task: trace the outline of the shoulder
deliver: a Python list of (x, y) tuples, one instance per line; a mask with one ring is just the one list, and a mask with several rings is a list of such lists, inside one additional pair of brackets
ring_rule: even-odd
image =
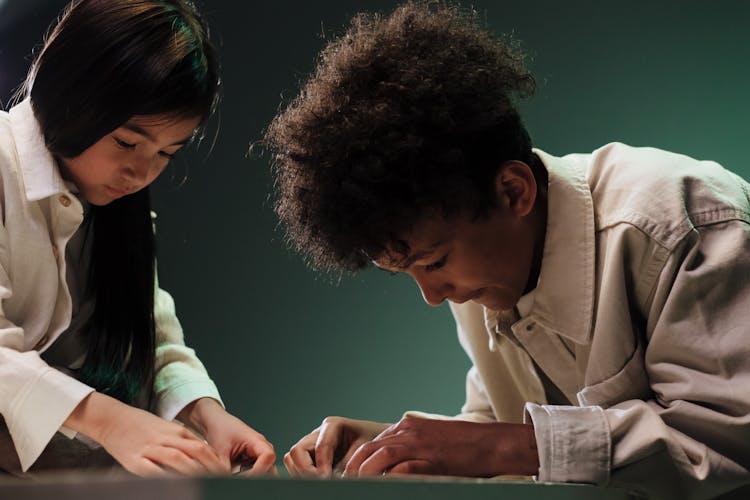
[(669, 247), (676, 244), (684, 235), (697, 226), (735, 219), (750, 221), (750, 205), (748, 201), (748, 184), (742, 178), (712, 161), (699, 160), (683, 155), (650, 147), (638, 148), (619, 143), (611, 143), (587, 155), (570, 155), (573, 160), (584, 164), (591, 191), (597, 230), (603, 230), (623, 223), (632, 225)]
[(17, 156), (15, 144), (15, 138), (11, 124), (10, 115), (6, 112), (0, 111), (0, 167), (3, 171), (11, 164), (17, 163)]
[(10, 180), (17, 178), (17, 174), (19, 167), (19, 162), (16, 141), (10, 117), (7, 112), (0, 112), (0, 212), (5, 213), (4, 207), (6, 196), (6, 190), (8, 182), (12, 186), (16, 184)]

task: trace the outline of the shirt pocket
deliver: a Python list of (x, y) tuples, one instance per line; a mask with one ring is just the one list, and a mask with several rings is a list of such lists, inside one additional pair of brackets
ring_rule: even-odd
[(594, 384), (587, 385), (576, 394), (580, 406), (599, 406), (606, 408), (627, 400), (632, 400), (636, 399), (645, 400), (652, 398), (652, 394), (647, 373), (645, 369), (645, 364), (642, 344), (640, 342), (633, 353), (625, 362), (623, 367), (612, 376)]

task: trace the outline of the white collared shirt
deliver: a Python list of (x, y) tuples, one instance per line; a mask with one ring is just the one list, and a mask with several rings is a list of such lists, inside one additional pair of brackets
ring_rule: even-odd
[[(83, 221), (83, 207), (61, 177), (55, 161), (46, 148), (28, 98), (6, 113), (0, 113), (0, 270), (0, 410), (13, 440), (23, 471), (31, 467), (57, 430), (73, 436), (62, 424), (76, 407), (93, 389), (47, 364), (40, 356), (70, 325), (72, 309), (71, 295), (66, 280), (66, 246)], [(211, 397), (220, 401), (218, 391), (192, 349), (185, 346), (181, 327), (175, 315), (173, 299), (158, 286), (155, 295), (156, 350), (155, 413), (171, 421), (187, 403), (201, 397)]]

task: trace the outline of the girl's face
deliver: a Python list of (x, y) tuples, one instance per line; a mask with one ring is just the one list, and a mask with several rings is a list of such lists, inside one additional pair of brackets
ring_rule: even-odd
[(62, 176), (75, 184), (85, 199), (93, 205), (106, 205), (118, 198), (135, 192), (149, 185), (166, 167), (174, 154), (191, 139), (200, 119), (196, 118), (175, 119), (162, 116), (135, 116), (113, 131), (107, 134), (76, 157), (72, 158), (61, 158), (60, 165)]

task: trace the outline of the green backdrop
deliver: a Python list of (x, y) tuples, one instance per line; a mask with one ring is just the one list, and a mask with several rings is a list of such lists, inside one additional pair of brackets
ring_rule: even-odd
[[(327, 38), (342, 31), (351, 15), (360, 10), (389, 10), (395, 1), (307, 1), (241, 2), (230, 0), (205, 0), (205, 4), (223, 60), (224, 93), (221, 108), (212, 125), (216, 141), (207, 140), (155, 184), (161, 285), (174, 295), (188, 344), (195, 348), (219, 385), (227, 407), (274, 441), (279, 456), (329, 414), (392, 421), (409, 408), (449, 414), (457, 412), (463, 401), (464, 377), (469, 364), (456, 339), (454, 325), (447, 307), (432, 308), (423, 303), (416, 286), (407, 279), (371, 270), (335, 283), (306, 269), (300, 258), (287, 249), (274, 217), (268, 157), (247, 153), (284, 99), (292, 98)], [(748, 139), (750, 55), (750, 3), (738, 0), (717, 2), (686, 0), (667, 2), (538, 1), (510, 2), (473, 1), (488, 29), (498, 33), (512, 32), (523, 42), (538, 80), (538, 94), (522, 105), (535, 145), (554, 154), (589, 151), (609, 141), (660, 147), (719, 162), (749, 178), (750, 169), (743, 155)], [(3, 101), (21, 78), (31, 46), (39, 40), (44, 25), (63, 1), (43, 3), (20, 24), (3, 26), (0, 32), (0, 71)], [(27, 0), (8, 0), (6, 5), (19, 5)], [(179, 181), (187, 168), (188, 178), (181, 186)]]

